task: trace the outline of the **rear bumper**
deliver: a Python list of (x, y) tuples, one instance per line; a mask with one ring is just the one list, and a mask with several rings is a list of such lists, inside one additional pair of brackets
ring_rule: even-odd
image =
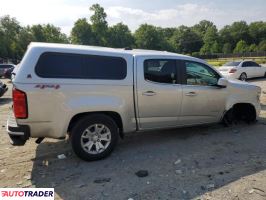
[(237, 79), (240, 77), (235, 73), (222, 73), (221, 71), (221, 73), (225, 78), (230, 79)]
[(29, 138), (30, 136), (30, 127), (26, 125), (18, 125), (15, 118), (12, 113), (12, 115), (9, 116), (7, 123), (7, 132), (11, 140), (11, 144), (15, 146), (19, 146), (24, 145)]

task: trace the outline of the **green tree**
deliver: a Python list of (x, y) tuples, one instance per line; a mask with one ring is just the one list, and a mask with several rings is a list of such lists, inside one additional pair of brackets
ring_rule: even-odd
[(87, 22), (86, 18), (81, 18), (83, 19), (79, 19), (75, 22), (74, 26), (71, 31), (71, 37), (70, 35), (71, 42), (75, 44), (90, 45), (94, 45), (95, 43), (95, 35), (92, 31), (92, 29), (91, 25)]
[(45, 42), (66, 43), (68, 42), (67, 36), (65, 34), (61, 33), (60, 28), (56, 27), (52, 24), (40, 25), (33, 25), (32, 27), (26, 26), (28, 27), (22, 27), (16, 19), (9, 16), (5, 16), (0, 18), (0, 33), (1, 37), (0, 38), (1, 45), (0, 46), (0, 57), (7, 57), (13, 59), (21, 59), (27, 47), (31, 41)]
[(207, 30), (203, 38), (203, 40), (204, 44), (200, 50), (201, 53), (203, 54), (218, 53), (220, 51), (220, 47), (218, 42), (216, 41), (219, 41), (217, 28), (214, 26), (210, 26), (212, 27), (207, 28)]
[(8, 56), (8, 49), (7, 51), (8, 46), (6, 41), (5, 39), (5, 35), (4, 31), (0, 29), (0, 58), (7, 58)]
[(68, 39), (66, 35), (62, 33), (61, 32), (60, 28), (55, 26), (51, 24), (47, 24), (43, 26), (45, 35), (46, 36), (46, 40), (47, 42), (62, 43), (68, 43)]
[(30, 29), (32, 30), (30, 30), (33, 36), (33, 41), (42, 42), (47, 42), (46, 36), (45, 34), (44, 27), (42, 25), (38, 24), (39, 25), (33, 25)]
[(249, 33), (252, 39), (252, 42), (256, 44), (259, 44), (260, 41), (265, 40), (266, 40), (266, 22), (258, 21), (260, 22), (254, 22), (249, 25)]
[(240, 21), (238, 22), (234, 22), (230, 27), (230, 33), (233, 40), (233, 45), (235, 45), (238, 41), (242, 40), (246, 42), (247, 43), (249, 43), (251, 40), (251, 38), (249, 34), (249, 27), (245, 21)]
[(234, 50), (234, 53), (243, 53), (248, 51), (248, 47), (247, 43), (243, 40), (240, 40), (237, 44)]
[(180, 26), (174, 33), (171, 39), (171, 44), (176, 52), (184, 53), (188, 53), (190, 54), (193, 52), (198, 52), (200, 49), (202, 45), (202, 41), (201, 37), (190, 28), (185, 26)]
[(176, 28), (166, 28), (156, 27), (157, 31), (158, 31), (160, 36), (162, 39), (161, 44), (160, 42), (161, 48), (162, 50), (169, 51), (174, 51), (174, 49), (171, 43), (171, 39), (173, 35), (176, 30)]
[(208, 28), (216, 28), (214, 24), (212, 24), (214, 23), (207, 20), (203, 20), (201, 21), (197, 24), (192, 27), (192, 29), (196, 32), (203, 38), (205, 34), (206, 33)]
[(260, 42), (258, 48), (260, 51), (266, 51), (266, 40), (264, 40)]
[(33, 25), (30, 29), (31, 33), (33, 37), (33, 41), (41, 42), (58, 43), (68, 43), (68, 39), (66, 35), (62, 33), (61, 34), (60, 28), (53, 26), (55, 25), (49, 24), (43, 25), (37, 24), (39, 25)]
[(167, 40), (169, 40), (173, 35), (176, 30), (176, 28), (165, 28), (157, 27), (157, 29), (161, 32), (162, 36), (163, 37)]
[(225, 43), (223, 46), (222, 51), (223, 53), (227, 54), (232, 53), (232, 45), (229, 43)]
[(244, 21), (238, 21), (240, 22), (235, 22), (231, 25), (231, 29), (232, 33), (231, 31), (233, 37), (236, 41), (239, 40), (237, 41), (243, 40), (247, 42), (250, 38), (249, 37), (249, 28), (246, 22)]
[(252, 44), (248, 47), (248, 51), (251, 52), (255, 52), (259, 49), (258, 48), (256, 44)]
[(109, 28), (108, 46), (115, 47), (115, 48), (132, 47), (134, 43), (134, 39), (127, 25), (124, 25), (123, 23), (119, 23)]
[(161, 33), (155, 26), (146, 24), (143, 24), (135, 31), (134, 36), (135, 40), (135, 44), (137, 48), (147, 49), (162, 50), (162, 47), (166, 41), (163, 38)]
[(1, 44), (0, 51), (1, 49), (0, 56), (5, 57), (14, 58), (14, 59), (19, 57), (17, 49), (16, 49), (18, 37), (17, 37), (21, 29), (21, 27), (19, 23), (15, 18), (11, 18), (11, 17), (7, 15), (0, 18), (0, 31), (1, 38), (0, 40), (1, 42), (0, 46)]
[(227, 25), (225, 26), (220, 30), (218, 34), (219, 34), (219, 36), (221, 43), (225, 44), (227, 43), (231, 44), (231, 48), (233, 46), (235, 46), (236, 42), (234, 42), (234, 40), (231, 34), (231, 26)]
[(90, 18), (90, 19), (92, 23), (92, 30), (95, 35), (95, 45), (99, 45), (104, 46), (108, 43), (107, 42), (108, 24), (106, 20), (107, 15), (106, 14), (103, 7), (102, 7), (98, 4), (94, 4), (90, 7), (90, 11), (94, 12), (93, 13), (93, 14)]
[(27, 27), (23, 27), (20, 31), (18, 35), (17, 48), (16, 46), (18, 53), (20, 59), (21, 59), (28, 46), (30, 43), (30, 42), (34, 41), (34, 38), (30, 30), (30, 28), (28, 25)]
[(211, 46), (210, 52), (213, 53), (219, 53), (220, 51), (220, 46), (218, 42), (216, 41), (214, 41), (214, 42)]

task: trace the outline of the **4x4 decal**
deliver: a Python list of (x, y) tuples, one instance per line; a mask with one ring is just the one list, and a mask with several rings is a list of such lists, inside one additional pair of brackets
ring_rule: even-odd
[(60, 85), (56, 84), (38, 84), (34, 87), (37, 88), (43, 89), (50, 88), (59, 89), (60, 87)]

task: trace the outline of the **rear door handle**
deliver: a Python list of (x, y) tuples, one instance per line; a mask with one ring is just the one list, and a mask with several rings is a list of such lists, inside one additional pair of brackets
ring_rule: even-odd
[(195, 92), (189, 92), (184, 95), (188, 96), (196, 96), (198, 94)]
[(156, 95), (156, 92), (152, 91), (145, 91), (147, 92), (143, 92), (142, 95), (147, 96), (152, 96)]

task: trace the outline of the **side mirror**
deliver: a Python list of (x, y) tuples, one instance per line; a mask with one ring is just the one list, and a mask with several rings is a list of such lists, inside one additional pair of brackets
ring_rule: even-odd
[(220, 78), (218, 81), (217, 85), (222, 87), (226, 87), (228, 84), (228, 80), (224, 78)]

